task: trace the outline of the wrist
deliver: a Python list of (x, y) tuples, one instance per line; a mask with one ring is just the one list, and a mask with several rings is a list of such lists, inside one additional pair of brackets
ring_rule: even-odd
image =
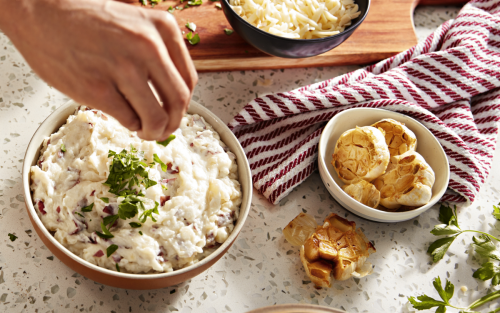
[(19, 0), (15, 1), (5, 0), (0, 0), (0, 30), (5, 33), (10, 38), (22, 25), (26, 23), (27, 15), (29, 11), (30, 0)]

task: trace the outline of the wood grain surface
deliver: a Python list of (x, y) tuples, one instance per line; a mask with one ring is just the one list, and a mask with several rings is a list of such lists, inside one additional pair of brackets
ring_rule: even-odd
[[(229, 36), (225, 34), (224, 29), (231, 28), (222, 11), (214, 6), (217, 2), (204, 0), (202, 5), (174, 11), (178, 24), (185, 33), (190, 32), (185, 26), (186, 22), (194, 22), (197, 26), (196, 32), (201, 38), (200, 43), (194, 46), (187, 44), (192, 58), (199, 72), (290, 68), (361, 64), (369, 64), (394, 55), (411, 47), (417, 43), (413, 22), (413, 11), (417, 4), (435, 5), (446, 4), (464, 4), (466, 0), (372, 0), (371, 7), (367, 17), (349, 39), (339, 46), (329, 52), (313, 57), (301, 59), (287, 59), (270, 56), (254, 48), (243, 40), (236, 32)], [(155, 10), (166, 10), (170, 7), (184, 7), (185, 2), (166, 0), (155, 6)]]

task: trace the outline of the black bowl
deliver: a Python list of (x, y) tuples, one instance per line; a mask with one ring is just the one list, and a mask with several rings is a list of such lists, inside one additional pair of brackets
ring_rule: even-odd
[(356, 18), (352, 20), (352, 24), (339, 34), (319, 39), (293, 39), (277, 36), (264, 31), (252, 25), (239, 16), (229, 5), (229, 0), (221, 0), (221, 4), (225, 15), (234, 30), (246, 41), (254, 47), (263, 52), (272, 55), (285, 58), (304, 58), (318, 55), (328, 51), (336, 47), (350, 37), (355, 30), (363, 21), (368, 13), (370, 5), (370, 0), (354, 0), (359, 7), (360, 15)]

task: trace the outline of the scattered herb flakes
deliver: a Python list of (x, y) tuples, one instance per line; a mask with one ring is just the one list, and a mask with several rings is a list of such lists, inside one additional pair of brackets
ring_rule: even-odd
[(85, 217), (81, 214), (82, 213), (77, 212), (74, 213), (78, 215), (83, 218)]
[(9, 239), (10, 237), (11, 242), (14, 242), (18, 237), (13, 234), (9, 233), (8, 232)]
[[(174, 134), (171, 134), (166, 140), (162, 141), (157, 141), (157, 143), (166, 147), (170, 142), (176, 138)], [(176, 8), (178, 8), (177, 6)]]
[(137, 232), (142, 236), (143, 235), (142, 231)]
[(215, 6), (217, 9), (222, 9), (221, 4), (220, 3), (216, 3)]
[(200, 38), (198, 34), (194, 34), (194, 36), (192, 32), (190, 32), (186, 34), (186, 38), (191, 45), (195, 45), (199, 43), (200, 42)]
[(144, 6), (148, 5), (147, 4), (147, 1), (145, 0), (140, 0), (141, 4)]
[(194, 32), (195, 31), (197, 26), (196, 25), (196, 24), (192, 22), (188, 22), (185, 24), (186, 28), (187, 28), (192, 31)]
[(153, 209), (145, 210), (139, 217), (140, 222), (143, 223), (145, 222), (148, 216), (151, 217), (152, 222), (156, 222), (156, 220), (153, 216), (152, 213), (159, 214), (158, 209), (159, 203), (155, 201), (155, 206)]
[(116, 265), (116, 270), (119, 272), (121, 272), (120, 268), (118, 264), (119, 263), (114, 264)]
[(166, 10), (170, 13), (173, 13), (175, 9), (171, 6)]
[(225, 34), (228, 35), (228, 36), (233, 34), (234, 30), (230, 29), (226, 29), (228, 28), (224, 29)]
[(191, 6), (198, 6), (202, 4), (202, 0), (190, 0), (189, 2), (188, 0), (188, 5)]
[(62, 144), (61, 145), (60, 149), (62, 152), (66, 152), (66, 147), (64, 143)]
[(158, 156), (159, 155), (155, 154), (153, 156), (155, 163), (156, 161), (159, 165), (160, 164), (162, 171), (166, 172), (168, 170), (168, 166), (164, 163), (161, 160)]
[(100, 198), (104, 203), (109, 204), (109, 198), (105, 197), (101, 197), (103, 198)]
[(118, 248), (118, 246), (114, 244), (110, 245), (106, 250), (106, 252), (108, 259)]
[(81, 209), (82, 212), (91, 212), (94, 206), (94, 203), (91, 204)]
[(140, 223), (135, 222), (132, 222), (128, 224), (133, 228), (138, 228), (142, 226), (142, 224)]

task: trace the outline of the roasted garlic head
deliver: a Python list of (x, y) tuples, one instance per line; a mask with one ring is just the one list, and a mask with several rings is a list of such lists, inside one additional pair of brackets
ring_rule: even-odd
[(383, 134), (379, 129), (369, 126), (364, 126), (349, 130), (343, 133), (337, 141), (333, 155), (332, 164), (340, 179), (346, 184), (356, 183), (361, 180), (371, 181), (384, 173), (390, 159), (389, 151)]
[[(321, 287), (331, 287), (331, 276), (338, 280), (345, 280), (351, 277), (362, 277), (372, 273), (372, 266), (366, 260), (370, 253), (375, 252), (375, 249), (360, 230), (355, 228), (355, 222), (350, 222), (332, 213), (325, 220), (323, 226), (317, 226), (316, 230), (303, 242), (300, 251), (300, 257), (305, 269), (307, 275), (316, 286)], [(295, 228), (299, 225), (309, 225), (309, 222), (301, 222), (300, 219), (312, 219), (302, 212), (291, 222), (285, 228), (283, 232), (287, 241), (297, 243), (294, 237), (289, 237), (292, 233), (286, 229), (290, 227)], [(305, 232), (310, 232), (310, 227), (306, 226)]]
[(349, 195), (357, 201), (361, 203), (370, 207), (375, 208), (379, 205), (380, 199), (380, 192), (376, 189), (374, 185), (361, 179), (359, 182), (343, 186), (342, 189)]
[(385, 134), (385, 140), (389, 150), (391, 156), (400, 155), (408, 151), (415, 151), (417, 142), (417, 139), (414, 133), (407, 127), (402, 123), (392, 119), (384, 119), (372, 125), (372, 127), (382, 129)]
[(421, 155), (414, 151), (409, 151), (404, 154), (392, 157), (385, 174), (376, 179), (374, 182), (375, 187), (380, 191), (380, 204), (386, 208), (395, 210), (403, 206), (422, 206), (429, 202), (432, 195), (432, 189), (435, 179), (435, 175), (432, 169)]

